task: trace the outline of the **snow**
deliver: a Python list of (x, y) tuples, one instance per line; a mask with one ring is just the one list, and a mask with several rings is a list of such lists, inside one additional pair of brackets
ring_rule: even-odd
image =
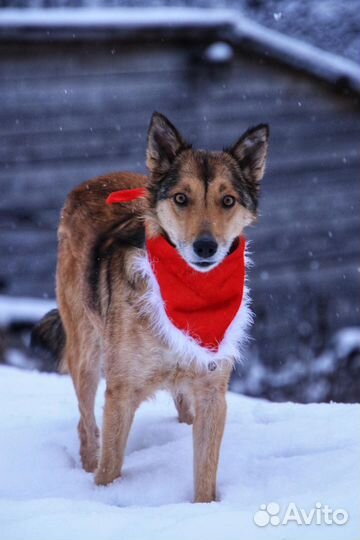
[[(279, 32), (253, 21), (236, 10), (223, 8), (214, 9), (182, 6), (170, 7), (159, 7), (123, 8), (95, 7), (91, 9), (81, 8), (61, 8), (43, 9), (33, 8), (23, 9), (9, 8), (2, 11), (0, 21), (0, 30), (7, 31), (20, 28), (45, 29), (62, 29), (66, 27), (108, 29), (171, 28), (214, 28), (220, 29), (222, 25), (228, 29), (232, 39), (241, 44), (248, 43), (273, 56), (317, 75), (332, 83), (346, 83), (356, 91), (360, 91), (360, 76), (357, 62), (324, 50), (314, 45)], [(274, 12), (272, 16), (277, 22), (281, 20), (280, 12)], [(212, 53), (216, 61), (219, 53), (218, 45)], [(225, 53), (231, 60), (231, 49)]]
[(21, 297), (0, 296), (0, 327), (5, 327), (12, 323), (20, 322), (22, 323), (27, 322), (34, 323), (41, 319), (45, 313), (56, 307), (56, 303), (52, 300)]
[[(1, 537), (7, 540), (122, 539), (184, 539), (229, 540), (243, 538), (250, 540), (288, 538), (292, 540), (303, 538), (304, 533), (315, 540), (357, 539), (360, 523), (360, 436), (359, 431), (360, 405), (326, 404), (299, 405), (290, 403), (279, 404), (228, 394), (229, 411), (219, 470), (218, 486), (220, 502), (208, 504), (192, 504), (192, 442), (190, 426), (178, 424), (170, 397), (160, 392), (156, 399), (142, 405), (137, 414), (130, 436), (122, 479), (106, 487), (95, 487), (92, 476), (81, 469), (78, 452), (76, 400), (69, 377), (22, 371), (7, 367), (0, 367), (0, 421), (2, 437), (0, 467), (0, 523)], [(318, 503), (348, 511), (349, 519), (345, 525), (298, 525), (294, 523), (270, 525), (263, 529), (254, 524), (253, 518), (260, 505), (276, 502), (283, 509), (292, 502), (308, 511)], [(100, 419), (104, 386), (102, 382), (97, 401), (97, 414)]]
[(231, 25), (236, 14), (234, 10), (178, 7), (169, 7), (114, 8), (99, 8), (85, 9), (74, 7), (76, 8), (30, 9), (6, 9), (1, 12), (1, 25), (8, 27), (23, 25), (34, 25), (38, 27), (62, 27), (68, 25), (86, 26), (93, 25), (99, 28), (119, 25), (124, 28), (133, 26), (146, 28), (161, 25), (167, 25), (173, 27), (188, 25), (208, 26), (213, 25), (218, 26), (222, 24)]
[(359, 64), (360, 38), (360, 13), (358, 0), (348, 0), (342, 2), (338, 0), (322, 0), (318, 2), (311, 0), (179, 0), (67, 0), (2, 0), (1, 5), (8, 8), (20, 7), (29, 9), (48, 8), (67, 8), (71, 5), (91, 11), (115, 7), (122, 8), (130, 7), (140, 9), (146, 8), (166, 9), (172, 7), (177, 9), (198, 8), (213, 8), (231, 9), (266, 26), (273, 28), (291, 36), (312, 43), (318, 47), (348, 57)]
[(343, 329), (336, 334), (334, 338), (334, 344), (336, 355), (343, 358), (351, 354), (355, 350), (360, 348), (360, 328), (354, 327), (349, 327)]
[(205, 52), (205, 56), (208, 61), (215, 63), (224, 63), (229, 62), (233, 59), (234, 55), (234, 50), (228, 43), (219, 41), (209, 45)]
[(236, 32), (239, 38), (247, 40), (259, 46), (273, 55), (295, 64), (296, 66), (305, 68), (331, 82), (342, 79), (340, 78), (348, 79), (356, 90), (360, 91), (360, 82), (359, 67), (357, 63), (341, 56), (321, 49), (309, 43), (299, 40), (266, 27), (249, 19), (239, 17), (236, 22)]

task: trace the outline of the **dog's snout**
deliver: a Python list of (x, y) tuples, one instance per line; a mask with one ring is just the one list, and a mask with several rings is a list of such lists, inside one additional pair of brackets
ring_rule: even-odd
[(209, 258), (213, 256), (217, 251), (218, 245), (212, 236), (203, 236), (197, 239), (193, 244), (194, 251), (199, 257), (204, 258)]

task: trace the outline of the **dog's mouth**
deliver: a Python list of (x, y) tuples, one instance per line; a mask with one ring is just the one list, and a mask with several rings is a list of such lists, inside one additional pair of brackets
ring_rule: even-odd
[(217, 257), (216, 259), (212, 258), (204, 260), (205, 259), (191, 260), (188, 264), (199, 271), (203, 272), (207, 272), (211, 270), (217, 266), (222, 263), (225, 258), (236, 250), (239, 245), (239, 238), (238, 236), (231, 244), (229, 248), (223, 247), (218, 250)]
[(216, 263), (213, 262), (205, 261), (202, 262), (196, 262), (192, 263), (199, 267), (204, 268), (211, 266)]
[(188, 264), (195, 270), (205, 273), (210, 271), (214, 268), (219, 265), (221, 261), (188, 261)]
[(174, 244), (174, 246), (182, 257), (193, 270), (204, 273), (208, 272), (212, 270), (221, 264), (227, 255), (231, 253), (231, 247), (225, 245), (218, 248), (215, 258), (214, 256), (208, 258), (202, 257), (197, 256), (194, 252), (191, 244), (183, 244), (179, 243)]

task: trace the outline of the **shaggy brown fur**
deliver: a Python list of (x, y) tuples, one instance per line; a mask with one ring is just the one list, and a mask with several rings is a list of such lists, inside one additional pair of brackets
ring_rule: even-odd
[[(162, 115), (155, 113), (150, 127), (147, 156), (150, 178), (130, 173), (109, 174), (83, 184), (70, 194), (62, 211), (60, 225), (57, 276), (57, 300), (66, 338), (62, 358), (62, 367), (69, 370), (75, 387), (80, 409), (79, 435), (81, 460), (86, 471), (95, 471), (95, 483), (105, 486), (120, 476), (126, 443), (135, 412), (142, 401), (150, 397), (160, 388), (168, 389), (173, 394), (180, 421), (193, 425), (195, 502), (210, 502), (216, 498), (216, 475), (226, 413), (226, 394), (231, 368), (230, 362), (212, 371), (206, 371), (192, 364), (182, 364), (153, 333), (150, 320), (139, 312), (137, 301), (147, 288), (147, 282), (132, 270), (133, 257), (143, 253), (145, 233), (151, 235), (162, 234), (177, 247), (182, 246), (185, 258), (195, 240), (205, 234), (210, 236), (220, 245), (231, 247), (243, 230), (255, 217), (259, 182), (263, 174), (267, 148), (268, 130), (264, 125), (247, 132), (229, 151), (213, 153), (192, 150), (183, 140), (172, 124)], [(105, 201), (110, 192), (147, 185), (150, 193), (149, 199), (107, 206)], [(106, 380), (106, 387), (100, 458), (97, 426), (94, 414), (94, 402), (102, 365)], [(187, 203), (179, 205), (174, 198), (178, 193), (185, 194)], [(232, 207), (224, 207), (224, 196), (231, 196), (235, 201)]]

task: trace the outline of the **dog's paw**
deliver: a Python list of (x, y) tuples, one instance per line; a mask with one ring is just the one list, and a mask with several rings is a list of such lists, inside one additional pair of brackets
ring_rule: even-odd
[(178, 419), (179, 423), (185, 423), (192, 426), (194, 418), (192, 414), (188, 412), (186, 413), (182, 412), (182, 413), (178, 415)]
[(112, 471), (105, 468), (103, 468), (99, 467), (96, 472), (95, 474), (94, 481), (95, 479), (95, 484), (99, 486), (105, 486), (111, 483), (115, 480), (120, 477), (120, 474), (118, 470), (116, 471)]
[(95, 472), (97, 468), (98, 464), (98, 459), (96, 454), (89, 455), (87, 454), (82, 454), (81, 456), (81, 460), (83, 468), (86, 472)]
[(216, 498), (214, 494), (199, 494), (195, 497), (194, 502), (195, 503), (211, 503), (216, 501)]

